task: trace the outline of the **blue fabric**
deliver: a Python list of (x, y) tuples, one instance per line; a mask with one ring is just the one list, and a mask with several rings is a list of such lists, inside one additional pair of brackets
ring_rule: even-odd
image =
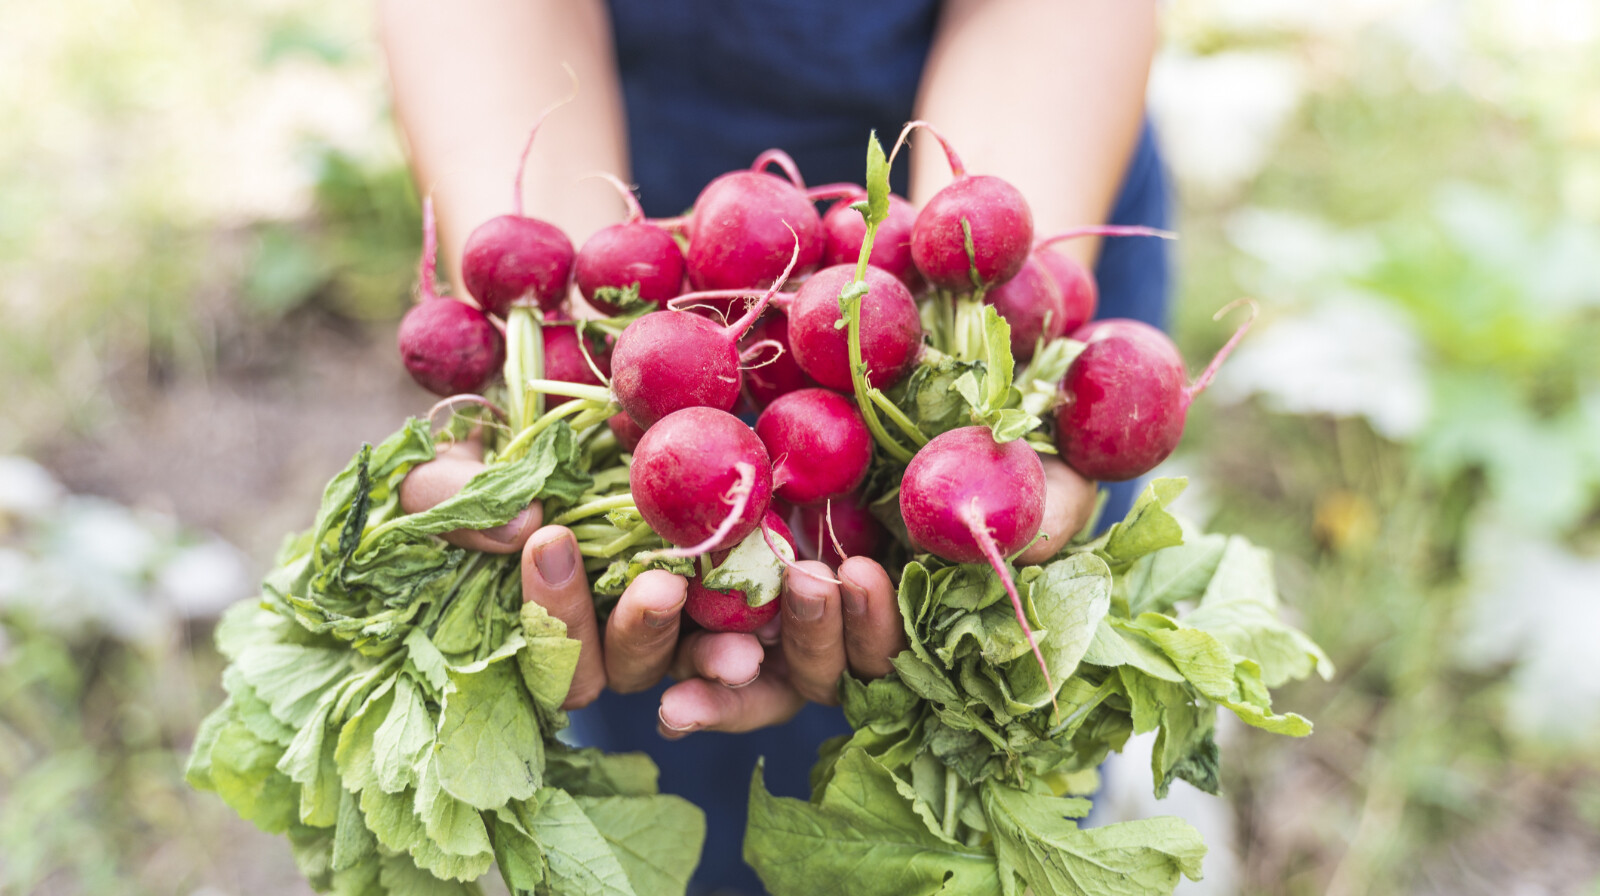
[[(938, 0), (877, 0), (843, 3), (814, 0), (611, 0), (616, 49), (626, 105), (633, 172), (647, 215), (673, 216), (687, 209), (706, 182), (726, 171), (747, 167), (761, 151), (778, 146), (794, 157), (810, 184), (862, 180), (866, 134), (894, 135), (908, 119), (938, 13)], [(606, 694), (595, 706), (574, 714), (574, 740), (612, 750), (644, 750), (660, 765), (662, 791), (683, 795), (707, 811), (708, 840), (692, 893), (762, 893), (758, 879), (741, 859), (748, 785), (756, 759), (766, 757), (766, 785), (777, 795), (808, 797), (808, 773), (823, 739), (850, 731), (838, 709), (810, 705), (787, 725), (745, 735), (698, 733), (676, 743), (663, 740), (655, 731), (661, 689), (635, 695)], [(1164, 240), (1107, 239), (1096, 271), (1101, 291), (1101, 316), (1133, 317), (1163, 327), (1170, 284), (1170, 251)], [(1146, 126), (1111, 218), (1112, 223), (1170, 227), (1169, 186), (1152, 131)], [(1105, 518), (1121, 518), (1137, 489), (1129, 485), (1112, 487)], [(905, 193), (904, 166), (897, 166), (895, 189)]]

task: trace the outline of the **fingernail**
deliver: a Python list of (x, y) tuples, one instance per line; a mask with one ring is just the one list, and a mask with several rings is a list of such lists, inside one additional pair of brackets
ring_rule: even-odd
[(683, 606), (682, 602), (669, 609), (658, 609), (645, 611), (644, 620), (647, 625), (653, 628), (664, 628), (672, 624), (678, 619)]
[(790, 612), (800, 622), (812, 622), (820, 620), (824, 614), (826, 601), (818, 596), (791, 592), (789, 603)]
[(760, 672), (759, 667), (756, 673), (746, 680), (742, 682), (734, 683), (724, 682), (725, 686), (731, 689), (735, 689), (742, 688), (751, 684), (759, 678)]
[(693, 723), (681, 726), (675, 724), (668, 720), (664, 712), (664, 708), (658, 708), (658, 718), (663, 726), (672, 731), (682, 733), (687, 733), (697, 730), (699, 726)]
[(841, 582), (841, 601), (845, 614), (852, 617), (863, 617), (867, 611), (867, 599), (865, 589), (841, 573), (839, 577)]
[(569, 534), (563, 533), (533, 548), (535, 563), (540, 576), (548, 586), (557, 587), (564, 585), (571, 579), (578, 565), (578, 554), (575, 542)]
[(509, 521), (502, 525), (483, 530), (483, 534), (488, 538), (502, 544), (515, 544), (522, 534), (531, 516), (532, 508), (525, 508)]

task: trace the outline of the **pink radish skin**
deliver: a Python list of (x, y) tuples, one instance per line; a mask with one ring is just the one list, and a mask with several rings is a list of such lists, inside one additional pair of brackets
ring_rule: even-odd
[(1124, 481), (1145, 474), (1168, 457), (1180, 441), (1189, 407), (1254, 321), (1252, 317), (1241, 325), (1197, 379), (1189, 384), (1181, 355), (1167, 334), (1142, 322), (1125, 319), (1108, 319), (1089, 323), (1071, 334), (1086, 346), (1069, 367), (1060, 385), (1064, 401), (1056, 410), (1056, 443), (1062, 459), (1086, 478), (1105, 481)]
[(1064, 323), (1066, 312), (1065, 301), (1056, 280), (1035, 255), (1027, 258), (1016, 276), (984, 294), (984, 301), (993, 306), (1010, 327), (1011, 352), (1017, 361), (1030, 360), (1041, 337), (1048, 342), (1067, 333)]
[(771, 464), (762, 442), (748, 426), (723, 410), (693, 406), (672, 413), (648, 428), (636, 447), (630, 473), (630, 489), (642, 518), (664, 539), (679, 548), (696, 547), (699, 552), (730, 549), (757, 528), (772, 501)]
[(659, 419), (685, 407), (710, 407), (726, 412), (735, 407), (740, 395), (741, 377), (738, 341), (765, 309), (796, 262), (798, 250), (791, 238), (790, 267), (779, 270), (771, 287), (737, 321), (725, 327), (693, 313), (667, 310), (647, 313), (630, 324), (618, 338), (612, 356), (612, 391), (621, 407), (640, 427), (649, 430)]
[(477, 308), (460, 301), (438, 296), (435, 283), (437, 240), (433, 207), (430, 196), (423, 204), (424, 245), (419, 265), (419, 291), (422, 301), (407, 311), (398, 328), (397, 343), (404, 365), (416, 382), (435, 394), (449, 396), (480, 391), (493, 381), (505, 361), (504, 339), (489, 319)]
[[(847, 328), (834, 326), (841, 319), (838, 296), (855, 278), (855, 264), (832, 266), (816, 273), (802, 285), (790, 307), (788, 335), (798, 365), (823, 386), (843, 392), (853, 391), (849, 362)], [(887, 272), (868, 265), (865, 276), (868, 291), (861, 304), (861, 338), (862, 358), (867, 367), (867, 380), (874, 388), (885, 389), (901, 380), (915, 365), (921, 350), (922, 327), (915, 300), (903, 283)]]
[(754, 429), (773, 461), (773, 488), (777, 497), (796, 505), (814, 504), (854, 490), (865, 476), (872, 457), (872, 436), (853, 400), (831, 390), (817, 388), (795, 391), (779, 397), (760, 414)]
[[(593, 368), (598, 367), (601, 374), (608, 376), (610, 367), (609, 353), (602, 348), (597, 350), (592, 342), (587, 346), (581, 345), (576, 326), (548, 324), (541, 328), (544, 358), (544, 379), (598, 386), (606, 385)], [(551, 394), (546, 396), (546, 408), (552, 408), (572, 399), (565, 396)], [(584, 353), (586, 347), (589, 353), (587, 360)]]
[[(778, 309), (769, 309), (741, 341), (745, 363), (743, 374), (745, 396), (757, 411), (764, 408), (780, 396), (800, 389), (817, 386), (817, 382), (804, 372), (795, 360), (788, 336), (788, 315)], [(757, 343), (770, 340), (768, 345), (753, 353), (749, 350)]]
[[(896, 144), (895, 153), (913, 129), (926, 129), (940, 142), (955, 180), (932, 196), (919, 212), (911, 233), (911, 255), (919, 271), (934, 288), (959, 293), (987, 290), (1012, 278), (1021, 267), (1033, 245), (1033, 221), (1031, 209), (1019, 190), (1003, 179), (990, 175), (968, 175), (961, 160), (944, 136), (925, 121), (912, 121), (905, 126)], [(972, 250), (967, 248), (969, 230)]]
[(878, 557), (878, 551), (887, 543), (888, 533), (861, 501), (860, 495), (848, 495), (820, 504), (796, 508), (789, 515), (802, 556), (820, 560), (835, 569), (850, 556)]
[(607, 419), (608, 426), (624, 451), (631, 452), (635, 450), (645, 432), (624, 413), (618, 413)]
[[(867, 263), (893, 274), (915, 294), (925, 285), (911, 257), (911, 232), (917, 216), (917, 209), (899, 195), (890, 195), (888, 216), (878, 227)], [(866, 224), (862, 215), (849, 204), (865, 196), (864, 192), (837, 202), (821, 220), (828, 244), (822, 262), (824, 267), (842, 264), (856, 264), (865, 239)]]
[(997, 444), (987, 426), (972, 426), (951, 430), (936, 437), (921, 448), (908, 464), (901, 483), (900, 509), (912, 542), (918, 548), (955, 563), (989, 563), (1004, 584), (1019, 623), (1054, 695), (1047, 666), (1028, 622), (1004, 558), (1023, 550), (1039, 533), (1045, 509), (1045, 472), (1036, 452), (1022, 439)]
[(1098, 288), (1092, 272), (1074, 258), (1063, 253), (1045, 249), (1036, 249), (1030, 258), (1045, 268), (1058, 285), (1062, 298), (1063, 314), (1061, 334), (1071, 333), (1092, 319), (1098, 307)]
[[(702, 585), (702, 576), (697, 574), (689, 580), (684, 610), (701, 628), (714, 632), (753, 632), (777, 616), (782, 604), (781, 598), (772, 600), (758, 607), (748, 606), (746, 593), (741, 590), (715, 590)], [(769, 509), (761, 523), (798, 553), (794, 536), (781, 517)], [(727, 551), (712, 554), (713, 565), (721, 563), (727, 557)]]
[(766, 288), (790, 260), (796, 237), (800, 246), (798, 261), (793, 264), (792, 276), (802, 276), (818, 268), (826, 244), (819, 215), (802, 190), (783, 178), (759, 171), (738, 171), (719, 176), (704, 188), (695, 202), (688, 230), (689, 246), (685, 259), (691, 286), (700, 290)]
[(589, 238), (577, 252), (574, 261), (574, 278), (580, 293), (589, 304), (606, 315), (617, 315), (621, 308), (607, 299), (604, 291), (621, 290), (636, 285), (640, 299), (660, 306), (681, 292), (685, 273), (684, 257), (676, 241), (664, 230), (645, 221), (642, 209), (632, 191), (615, 178), (606, 174), (606, 178), (620, 191), (628, 208), (626, 220), (602, 229)]

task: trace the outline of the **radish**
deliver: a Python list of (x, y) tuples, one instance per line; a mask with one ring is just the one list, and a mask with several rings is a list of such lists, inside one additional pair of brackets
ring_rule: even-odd
[[(1255, 305), (1251, 302), (1251, 317), (1242, 324), (1193, 383), (1187, 383), (1183, 359), (1171, 339), (1154, 327), (1136, 320), (1112, 319), (1091, 322), (1073, 333), (1073, 338), (1086, 344), (1069, 366), (1060, 386), (1064, 402), (1056, 408), (1056, 444), (1065, 463), (1092, 480), (1115, 481), (1132, 479), (1146, 473), (1171, 454), (1181, 437), (1190, 403), (1208, 385), (1218, 368), (1253, 323)], [(1235, 302), (1218, 312), (1218, 317), (1235, 307)]]
[(833, 391), (811, 387), (780, 396), (762, 412), (754, 427), (773, 462), (773, 490), (778, 497), (797, 505), (814, 504), (853, 490), (864, 478), (872, 458), (872, 436), (853, 400)]
[(608, 418), (607, 423), (613, 434), (624, 451), (631, 452), (635, 450), (638, 443), (644, 434), (644, 430), (635, 423), (624, 413), (619, 412)]
[(1063, 297), (1064, 311), (1061, 333), (1071, 333), (1093, 318), (1098, 306), (1098, 287), (1092, 272), (1072, 256), (1047, 250), (1056, 243), (1086, 236), (1147, 236), (1168, 239), (1176, 239), (1174, 232), (1154, 228), (1139, 226), (1106, 225), (1078, 228), (1036, 241), (1030, 258), (1045, 267), (1059, 286)]
[(634, 193), (613, 176), (602, 175), (623, 194), (628, 210), (625, 220), (602, 229), (589, 238), (577, 252), (574, 261), (574, 278), (581, 294), (588, 303), (606, 315), (623, 313), (629, 294), (641, 302), (659, 306), (680, 293), (685, 273), (685, 260), (677, 242), (668, 232), (646, 221), (641, 207)]
[(790, 514), (791, 527), (796, 532), (797, 546), (803, 556), (820, 560), (835, 568), (847, 558), (853, 556), (877, 557), (888, 536), (887, 532), (866, 507), (861, 495), (849, 495), (823, 503), (794, 508)]
[(1004, 558), (1025, 549), (1039, 533), (1045, 506), (1045, 473), (1040, 459), (1024, 439), (996, 442), (988, 426), (973, 426), (954, 429), (933, 438), (917, 452), (903, 474), (899, 499), (901, 513), (914, 547), (958, 564), (988, 562), (1002, 581), (1014, 607), (1016, 617), (1044, 673), (1047, 684), (1051, 684), (1048, 668), (1029, 624)]
[[(761, 317), (741, 341), (744, 356), (755, 359), (743, 369), (745, 395), (757, 411), (763, 408), (780, 396), (799, 389), (817, 386), (817, 382), (804, 372), (795, 360), (788, 336), (788, 315), (775, 307)], [(766, 352), (756, 353), (754, 349), (758, 343), (764, 343), (769, 347)]]
[(793, 262), (790, 273), (799, 277), (818, 268), (826, 244), (820, 218), (801, 184), (760, 171), (768, 161), (779, 161), (797, 182), (799, 177), (787, 155), (770, 150), (759, 158), (755, 169), (724, 174), (707, 184), (695, 201), (688, 229), (689, 246), (686, 257), (689, 281), (697, 290), (762, 288), (784, 271), (797, 238), (799, 242), (798, 262)]
[[(911, 232), (918, 213), (915, 207), (900, 196), (890, 194), (888, 216), (879, 226), (867, 263), (890, 273), (899, 279), (915, 294), (925, 285), (911, 258)], [(833, 205), (821, 220), (827, 239), (822, 265), (856, 264), (866, 233), (865, 219), (851, 204), (867, 195), (862, 189), (857, 195), (849, 196)]]
[[(798, 365), (821, 385), (841, 391), (853, 391), (846, 330), (836, 324), (841, 320), (839, 298), (842, 291), (856, 280), (856, 264), (835, 265), (817, 272), (802, 285), (790, 306), (788, 336)], [(887, 272), (869, 265), (863, 274), (868, 290), (861, 303), (861, 334), (862, 358), (867, 368), (867, 381), (873, 388), (887, 388), (902, 379), (915, 365), (921, 350), (922, 324), (914, 298), (903, 283)]]
[[(592, 342), (585, 344), (585, 339), (578, 334), (578, 326), (548, 323), (542, 327), (544, 379), (548, 380), (600, 386), (605, 384), (604, 378), (609, 376), (609, 353), (602, 349), (597, 351)], [(572, 399), (554, 394), (546, 396), (546, 408), (552, 408)]]
[(466, 303), (437, 295), (435, 283), (437, 240), (433, 207), (430, 196), (423, 203), (423, 249), (419, 267), (419, 290), (422, 300), (404, 315), (398, 329), (398, 345), (405, 367), (417, 383), (435, 394), (446, 396), (480, 391), (492, 381), (505, 361), (504, 338), (482, 311)]
[[(750, 606), (746, 592), (738, 589), (717, 590), (703, 584), (704, 575), (698, 574), (689, 579), (684, 611), (704, 629), (715, 632), (753, 632), (777, 616), (781, 607), (781, 600), (773, 599), (756, 606)], [(795, 537), (780, 516), (769, 509), (762, 520), (762, 526), (788, 544), (791, 552), (797, 551)], [(728, 556), (729, 551), (718, 551), (711, 556), (712, 564), (721, 564)]]
[(690, 556), (733, 547), (755, 530), (768, 509), (772, 495), (771, 464), (762, 442), (749, 427), (726, 411), (705, 407), (688, 407), (669, 414), (648, 428), (636, 447), (630, 473), (630, 489), (640, 515), (660, 537), (683, 550), (671, 552), (674, 556)]
[(566, 299), (574, 256), (571, 240), (555, 225), (523, 215), (522, 175), (529, 152), (547, 111), (536, 122), (524, 148), (514, 182), (512, 213), (493, 218), (477, 227), (469, 236), (463, 250), (461, 273), (466, 288), (489, 313), (504, 317), (514, 302), (529, 301), (546, 311), (558, 309)]
[(911, 254), (918, 270), (934, 288), (961, 293), (987, 290), (1015, 276), (1032, 248), (1033, 222), (1031, 210), (1021, 192), (1003, 179), (989, 175), (968, 175), (960, 159), (945, 138), (924, 121), (913, 121), (906, 125), (898, 142), (903, 142), (912, 129), (920, 127), (929, 130), (941, 144), (955, 180), (932, 196), (918, 214), (911, 233)]
[[(624, 411), (641, 427), (647, 430), (663, 417), (685, 407), (711, 407), (725, 412), (731, 410), (739, 400), (741, 382), (738, 340), (758, 318), (795, 265), (800, 247), (791, 237), (792, 250), (789, 265), (777, 273), (771, 287), (737, 321), (725, 327), (687, 311), (664, 310), (647, 313), (632, 322), (618, 337), (612, 356), (613, 373), (612, 392)], [(695, 294), (678, 297), (692, 300)]]
[(1010, 326), (1011, 353), (1018, 361), (1031, 359), (1040, 340), (1048, 341), (1058, 338), (1068, 332), (1065, 326), (1067, 311), (1061, 288), (1038, 256), (1042, 254), (1058, 255), (1051, 252), (1030, 255), (1014, 277), (984, 294), (984, 301), (994, 307)]

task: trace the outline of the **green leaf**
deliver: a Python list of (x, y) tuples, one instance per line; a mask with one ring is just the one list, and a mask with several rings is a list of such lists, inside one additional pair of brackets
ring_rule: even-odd
[(545, 861), (541, 848), (517, 818), (515, 807), (521, 804), (515, 804), (496, 811), (493, 839), (496, 859), (502, 876), (514, 893), (532, 892), (545, 881)]
[(211, 752), (221, 732), (230, 725), (239, 721), (231, 698), (225, 700), (219, 707), (203, 719), (197, 730), (185, 771), (185, 780), (193, 787), (203, 790), (216, 790), (215, 785), (211, 778)]
[(377, 789), (374, 749), (377, 731), (390, 713), (393, 703), (393, 686), (396, 680), (392, 676), (374, 689), (340, 730), (334, 752), (334, 758), (345, 788), (352, 790)]
[(1179, 602), (1197, 599), (1203, 594), (1215, 573), (1229, 539), (1218, 533), (1187, 539), (1183, 544), (1163, 549), (1141, 557), (1128, 569), (1122, 588), (1131, 615), (1147, 612), (1168, 612)]
[(523, 681), (536, 706), (546, 714), (554, 714), (566, 700), (581, 650), (581, 642), (566, 637), (566, 626), (536, 602), (529, 601), (521, 604), (520, 617), (525, 647), (517, 653), (516, 660)]
[(411, 858), (404, 854), (384, 856), (381, 862), (380, 880), (384, 893), (388, 896), (479, 896), (481, 889), (474, 882), (444, 880), (417, 866)]
[[(719, 591), (743, 591), (748, 606), (760, 607), (778, 598), (781, 593), (787, 568), (785, 561), (793, 564), (795, 557), (794, 552), (783, 538), (773, 534), (771, 547), (759, 526), (730, 550), (722, 562), (703, 578), (702, 584), (707, 588)], [(783, 553), (781, 557), (773, 551), (774, 546)]]
[(576, 802), (607, 843), (623, 870), (635, 893), (668, 896), (681, 896), (686, 892), (690, 878), (699, 860), (705, 836), (705, 818), (701, 810), (679, 797), (668, 795), (649, 796), (575, 797)]
[(232, 721), (217, 732), (210, 754), (210, 780), (219, 796), (244, 819), (252, 822), (267, 833), (283, 833), (298, 819), (299, 788), (275, 767), (283, 754), (283, 747), (259, 739), (240, 722)]
[(1303, 633), (1283, 623), (1278, 616), (1279, 605), (1268, 552), (1237, 536), (1230, 538), (1197, 608), (1183, 619), (1186, 625), (1212, 633), (1235, 653), (1260, 664), (1262, 682), (1272, 688), (1290, 680), (1305, 678), (1314, 671), (1327, 680), (1334, 674), (1332, 663), (1322, 650)]
[(378, 784), (386, 791), (394, 792), (417, 784), (418, 768), (433, 745), (435, 722), (420, 689), (409, 675), (399, 675), (392, 708), (373, 736), (373, 765)]
[(607, 303), (616, 309), (616, 316), (628, 316), (657, 310), (659, 306), (655, 302), (645, 301), (640, 298), (640, 283), (636, 281), (621, 287), (611, 286), (600, 286), (595, 292), (595, 298), (600, 302)]
[(1187, 480), (1183, 478), (1163, 478), (1151, 481), (1137, 499), (1124, 520), (1113, 525), (1099, 541), (1099, 552), (1114, 570), (1121, 570), (1139, 558), (1156, 551), (1183, 543), (1183, 531), (1181, 525), (1165, 508), (1186, 489)]
[(931, 834), (896, 785), (893, 775), (861, 751), (848, 749), (840, 757), (819, 805), (770, 795), (764, 787), (759, 764), (752, 779), (749, 819), (743, 854), (773, 896), (805, 896), (830, 891), (862, 896), (930, 896), (934, 894), (974, 896), (999, 892), (994, 860), (986, 849), (953, 844)]
[(337, 821), (341, 789), (339, 771), (334, 757), (335, 739), (327, 736), (329, 715), (342, 688), (329, 691), (323, 701), (288, 746), (277, 764), (277, 769), (301, 786), (299, 819), (302, 823), (317, 827), (332, 827)]
[(439, 725), (435, 757), (441, 786), (449, 794), (480, 810), (494, 809), (513, 799), (527, 799), (541, 786), (543, 762), (543, 737), (517, 674), (509, 663), (499, 662), (473, 674), (449, 673), (453, 689), (446, 697)]
[(1042, 426), (1042, 422), (1039, 418), (1021, 409), (1002, 409), (986, 416), (983, 423), (991, 429), (994, 440), (999, 444), (1022, 438)]
[(576, 796), (649, 796), (657, 793), (658, 769), (648, 755), (643, 753), (606, 754), (595, 748), (574, 749), (554, 740), (547, 747), (545, 778), (547, 785), (564, 790)]
[(986, 369), (984, 384), (983, 410), (996, 411), (1006, 406), (1012, 394), (1014, 366), (1010, 342), (1010, 326), (993, 305), (983, 305), (982, 321)]
[(255, 644), (242, 652), (236, 661), (240, 674), (262, 700), (270, 705), (273, 716), (296, 730), (303, 727), (315, 711), (325, 692), (348, 673), (355, 655), (342, 648), (309, 647), (286, 643)]
[(883, 149), (874, 131), (869, 134), (867, 153), (865, 183), (868, 197), (865, 221), (869, 228), (874, 228), (888, 217), (890, 188), (889, 166)]
[(443, 792), (440, 787), (437, 762), (429, 762), (425, 766), (416, 790), (415, 811), (422, 822), (428, 838), (439, 851), (450, 855), (467, 857), (486, 856), (492, 849), (484, 819), (477, 810)]
[(1126, 822), (1081, 830), (1063, 817), (1069, 812), (1063, 799), (1032, 794), (994, 783), (983, 787), (984, 810), (990, 821), (1003, 892), (1008, 896), (1022, 892), (1015, 881), (1025, 882), (1033, 896), (1142, 896), (1173, 892), (1181, 876), (1199, 881), (1205, 846), (1197, 830), (1180, 819), (1168, 817)]
[(620, 863), (608, 843), (574, 798), (563, 791), (546, 788), (538, 791), (538, 813), (530, 815), (519, 813), (519, 818), (535, 841), (539, 843), (545, 857), (551, 891), (566, 896), (637, 896)]
[(377, 840), (367, 826), (361, 812), (357, 795), (349, 790), (342, 789), (330, 860), (330, 868), (335, 872), (348, 870), (377, 857)]

